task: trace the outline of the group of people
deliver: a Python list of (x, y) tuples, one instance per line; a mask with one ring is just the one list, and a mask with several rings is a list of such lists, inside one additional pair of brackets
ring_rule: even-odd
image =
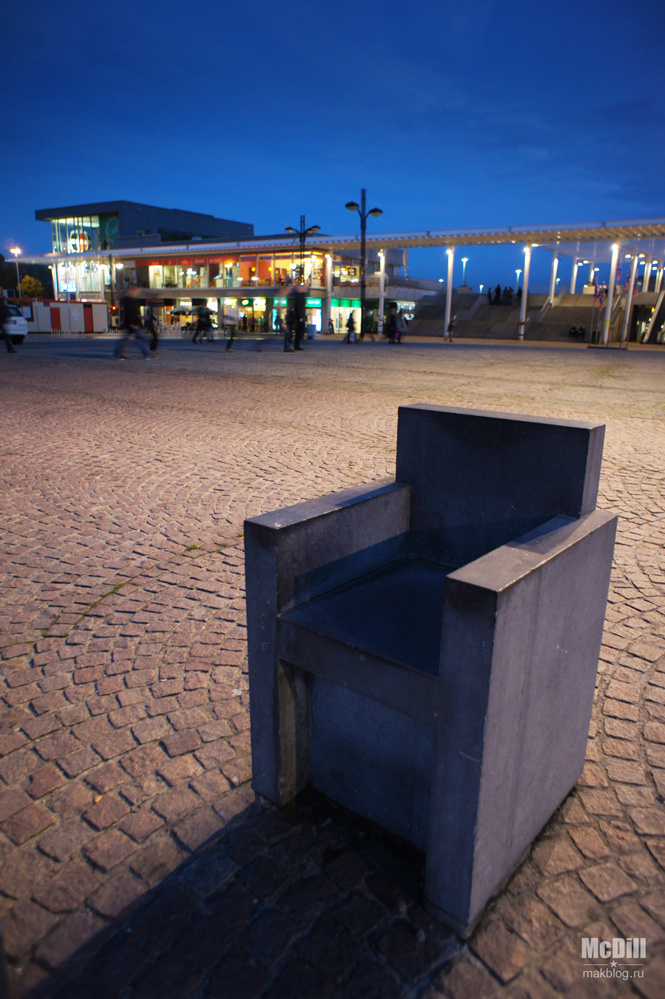
[[(126, 359), (128, 344), (133, 341), (146, 359), (157, 355), (159, 344), (159, 322), (153, 310), (159, 299), (158, 294), (132, 284), (126, 291), (121, 301), (121, 315), (124, 333), (114, 352), (114, 356), (120, 360)], [(211, 343), (215, 342), (211, 312), (205, 305), (197, 309), (197, 317), (192, 343), (201, 344), (204, 339)], [(231, 329), (225, 350), (230, 351), (235, 335), (235, 330)]]
[[(407, 330), (407, 322), (402, 308), (398, 312), (397, 305), (393, 304), (390, 309), (385, 323), (383, 337), (391, 343), (402, 343)], [(350, 311), (346, 324), (347, 333), (343, 340), (344, 343), (362, 342), (367, 334), (367, 330), (361, 328), (358, 339), (356, 335), (356, 326), (354, 313)], [(329, 333), (334, 332), (333, 322), (329, 320)], [(374, 335), (371, 331), (369, 335), (374, 339)]]
[(502, 289), (500, 284), (497, 285), (492, 293), (492, 288), (488, 288), (487, 295), (489, 305), (505, 305), (509, 306), (513, 305), (515, 300), (519, 304), (522, 298), (522, 290), (520, 286), (515, 294), (513, 288), (507, 286)]
[[(153, 310), (159, 297), (155, 292), (133, 285), (128, 288), (123, 297), (121, 307), (124, 335), (114, 351), (114, 357), (125, 360), (129, 343), (133, 340), (146, 359), (157, 354), (159, 342), (159, 324)], [(283, 337), (284, 352), (301, 351), (307, 328), (307, 289), (295, 285), (289, 294), (286, 312), (284, 319), (278, 313), (274, 327)], [(407, 322), (403, 311), (393, 304), (386, 319), (384, 337), (390, 343), (402, 343), (407, 330)], [(211, 310), (202, 305), (197, 311), (196, 323), (192, 340), (193, 344), (202, 344), (204, 340), (215, 343)], [(342, 342), (351, 343), (362, 341), (367, 331), (361, 330), (357, 339), (354, 313), (350, 311), (346, 324), (347, 333)], [(235, 327), (231, 327), (225, 349), (230, 352), (235, 336)], [(334, 324), (329, 320), (328, 333), (334, 333)]]
[(586, 328), (582, 326), (573, 325), (569, 330), (569, 336), (578, 339), (582, 340), (586, 339)]

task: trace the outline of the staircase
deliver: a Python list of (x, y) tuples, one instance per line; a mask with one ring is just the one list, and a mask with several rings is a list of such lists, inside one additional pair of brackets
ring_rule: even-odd
[[(546, 297), (541, 295), (529, 297), (525, 335), (524, 340), (538, 341), (579, 342), (568, 334), (572, 326), (584, 327), (586, 331), (586, 342), (590, 340), (592, 329), (598, 325), (598, 306), (590, 295), (563, 295), (555, 300), (557, 304), (544, 308)], [(518, 304), (511, 306), (480, 304), (481, 299), (477, 296), (457, 296), (454, 292), (451, 313), (455, 317), (454, 338), (459, 339), (467, 338), (488, 339), (518, 339), (520, 308)], [(445, 333), (445, 293), (423, 299), (417, 308), (409, 330), (411, 335), (444, 337)], [(621, 304), (616, 299), (613, 314), (613, 329), (617, 322)], [(464, 299), (471, 299), (471, 304)]]

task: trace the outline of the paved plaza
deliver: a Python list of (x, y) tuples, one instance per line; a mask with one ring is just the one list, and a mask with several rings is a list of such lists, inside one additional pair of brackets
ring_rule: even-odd
[[(308, 343), (302, 354), (284, 354), (279, 343), (242, 340), (230, 354), (218, 345), (166, 340), (156, 359), (112, 360), (110, 339), (31, 337), (18, 353), (1, 357), (2, 597), (0, 615), (0, 912), (14, 993), (24, 999), (253, 999), (261, 996), (288, 999), (537, 999), (665, 996), (665, 351), (442, 342), (348, 345), (323, 339)], [(607, 427), (599, 506), (621, 515), (586, 766), (583, 776), (466, 944), (430, 916), (422, 905), (423, 857), (309, 793), (284, 812), (256, 802), (252, 791), (243, 566), (243, 518), (394, 473), (397, 407), (415, 401), (604, 421)], [(646, 957), (636, 962), (582, 958), (582, 938), (646, 938)]]

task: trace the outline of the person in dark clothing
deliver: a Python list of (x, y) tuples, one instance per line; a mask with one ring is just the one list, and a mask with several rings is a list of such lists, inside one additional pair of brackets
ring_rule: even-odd
[(347, 321), (346, 326), (347, 330), (347, 334), (343, 341), (343, 342), (348, 343), (356, 343), (355, 330), (355, 322), (354, 317), (352, 312), (350, 312)]
[(305, 335), (307, 318), (306, 307), (307, 294), (305, 288), (299, 287), (293, 290), (290, 294), (293, 304), (295, 315), (294, 350), (303, 350), (302, 341)]
[(207, 307), (203, 306), (198, 309), (196, 328), (192, 341), (194, 343), (202, 343), (204, 338), (208, 339), (209, 341), (214, 342), (212, 335), (212, 318), (210, 310)]
[(296, 314), (293, 301), (290, 301), (287, 308), (285, 320), (284, 333), (284, 351), (289, 353), (292, 349), (291, 344), (295, 335), (296, 323)]
[(125, 351), (130, 339), (134, 339), (146, 359), (151, 356), (149, 348), (143, 341), (142, 335), (143, 321), (141, 313), (143, 290), (134, 285), (127, 290), (122, 300), (121, 305), (125, 334), (115, 351), (114, 356), (118, 359), (126, 359)]
[(386, 323), (386, 334), (387, 338), (390, 343), (395, 343), (397, 328), (397, 306), (393, 304), (390, 308)]
[(0, 288), (0, 328), (8, 353), (15, 353), (17, 352), (12, 342), (11, 337), (5, 325), (8, 324), (10, 317), (10, 313), (4, 296), (4, 292), (2, 288)]

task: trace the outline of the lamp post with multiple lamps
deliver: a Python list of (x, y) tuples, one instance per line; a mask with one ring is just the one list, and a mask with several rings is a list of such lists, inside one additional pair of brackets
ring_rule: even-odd
[(353, 201), (346, 203), (345, 207), (351, 211), (357, 211), (360, 217), (361, 235), (360, 289), (361, 295), (361, 310), (360, 339), (362, 343), (365, 333), (365, 310), (366, 288), (366, 229), (367, 217), (370, 215), (377, 217), (383, 214), (382, 210), (378, 208), (373, 208), (368, 211), (366, 209), (366, 190), (361, 188), (361, 204), (359, 205)]
[(10, 247), (10, 252), (15, 256), (15, 265), (16, 263), (18, 294), (17, 296), (20, 300), (21, 296), (21, 290), (20, 275), (18, 259), (22, 251), (18, 246)]
[(299, 283), (304, 285), (304, 260), (305, 244), (307, 236), (319, 231), (320, 227), (317, 225), (306, 227), (305, 220), (305, 215), (301, 215), (300, 220), (300, 225), (298, 229), (289, 226), (285, 227), (285, 232), (293, 233), (298, 236), (300, 245)]

